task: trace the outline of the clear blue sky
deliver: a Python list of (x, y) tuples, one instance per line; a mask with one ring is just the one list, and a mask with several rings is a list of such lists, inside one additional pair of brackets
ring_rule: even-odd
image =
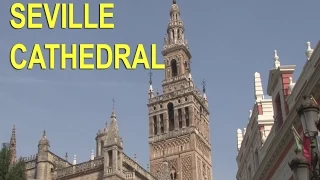
[[(77, 153), (78, 162), (89, 160), (91, 149), (95, 149), (95, 136), (98, 129), (102, 128), (109, 119), (112, 109), (112, 97), (116, 98), (116, 111), (121, 135), (124, 141), (125, 152), (132, 157), (136, 152), (138, 160), (145, 168), (149, 158), (148, 145), (148, 114), (147, 110), (148, 72), (141, 68), (134, 71), (119, 70), (91, 71), (63, 71), (59, 70), (43, 71), (38, 69), (18, 71), (13, 69), (9, 63), (9, 51), (15, 43), (25, 43), (29, 49), (36, 43), (106, 43), (110, 44), (127, 43), (134, 47), (139, 43), (149, 44), (154, 43), (158, 44), (158, 60), (162, 61), (161, 49), (169, 18), (169, 12), (172, 0), (158, 1), (137, 0), (133, 1), (115, 1), (115, 30), (47, 30), (13, 30), (8, 23), (11, 18), (9, 11), (12, 1), (2, 1), (0, 7), (0, 21), (1, 25), (0, 48), (1, 59), (0, 64), (0, 142), (7, 142), (10, 138), (12, 125), (16, 124), (18, 153), (19, 157), (37, 153), (37, 145), (43, 130), (47, 129), (47, 136), (51, 143), (51, 150), (62, 156), (68, 151), (70, 159)], [(253, 76), (256, 71), (261, 73), (265, 90), (269, 70), (273, 65), (273, 50), (277, 48), (282, 64), (296, 64), (298, 74), (306, 58), (304, 54), (306, 41), (311, 41), (313, 48), (319, 39), (320, 26), (318, 16), (320, 1), (236, 1), (208, 1), (178, 0), (186, 30), (186, 34), (193, 57), (193, 77), (199, 87), (203, 77), (207, 82), (207, 93), (211, 114), (210, 119), (213, 162), (213, 174), (215, 180), (234, 180), (237, 170), (236, 159), (236, 129), (246, 127), (249, 113), (254, 101), (253, 90)], [(158, 71), (154, 73), (154, 88), (160, 88), (165, 73)], [(104, 1), (92, 0), (91, 4), (92, 8), (92, 20), (96, 20), (98, 16), (97, 4)], [(69, 0), (65, 2), (76, 2), (77, 21), (81, 16), (83, 0), (74, 1)], [(28, 54), (18, 56), (28, 58)], [(25, 4), (32, 1), (24, 0)], [(53, 4), (59, 0), (52, 0)], [(296, 72), (294, 81), (298, 76)]]

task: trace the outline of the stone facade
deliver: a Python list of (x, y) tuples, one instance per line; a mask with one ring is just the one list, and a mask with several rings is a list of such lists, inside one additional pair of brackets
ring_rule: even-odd
[[(139, 180), (212, 180), (211, 149), (210, 139), (208, 103), (205, 91), (205, 83), (203, 80), (203, 90), (201, 93), (195, 86), (191, 74), (191, 54), (188, 48), (188, 43), (184, 35), (184, 26), (180, 16), (180, 10), (175, 0), (173, 0), (170, 12), (170, 20), (167, 29), (167, 34), (164, 39), (164, 44), (162, 53), (164, 57), (165, 67), (165, 79), (162, 81), (163, 93), (154, 93), (151, 78), (152, 74), (150, 71), (150, 86), (148, 96), (149, 121), (150, 171), (144, 169), (139, 164), (124, 153), (122, 140), (118, 130), (116, 115), (112, 110), (109, 126), (98, 131), (96, 138), (96, 154), (92, 153), (90, 161), (81, 163), (77, 163), (75, 155), (72, 163), (68, 160), (68, 156), (62, 158), (50, 151), (50, 144), (44, 130), (42, 138), (39, 142), (37, 154), (23, 159), (26, 164), (26, 174), (28, 179), (49, 180), (78, 180), (82, 179), (95, 180), (122, 180), (126, 179)], [(14, 127), (10, 145), (15, 159), (15, 128)]]
[[(269, 99), (264, 99), (262, 88), (256, 86), (261, 80), (257, 72), (255, 75), (255, 93), (256, 101), (245, 132), (238, 129), (237, 133), (238, 147), (237, 163), (238, 165), (237, 180), (294, 180), (293, 173), (288, 164), (295, 156), (296, 145), (295, 144), (291, 127), (294, 126), (298, 133), (302, 133), (302, 128), (299, 117), (296, 110), (300, 105), (305, 95), (312, 95), (319, 105), (320, 103), (320, 40), (315, 49), (312, 49), (309, 42), (307, 43), (306, 62), (295, 84), (293, 81), (293, 73), (295, 69), (295, 65), (280, 65), (280, 60), (276, 50), (274, 60), (274, 67), (270, 70), (267, 89), (267, 94), (272, 97)], [(261, 97), (259, 101), (257, 97)]]
[[(26, 164), (26, 174), (28, 179), (49, 180), (80, 180), (84, 179), (93, 180), (103, 180), (107, 179), (114, 180), (122, 180), (126, 179), (139, 180), (157, 180), (149, 171), (141, 167), (136, 161), (132, 159), (123, 152), (123, 143), (118, 130), (116, 115), (114, 110), (111, 115), (110, 125), (98, 131), (96, 138), (97, 146), (96, 154), (92, 153), (91, 158), (89, 161), (81, 163), (77, 163), (75, 155), (72, 163), (68, 162), (68, 157), (62, 158), (50, 151), (50, 143), (46, 136), (46, 132), (44, 131), (42, 138), (39, 142), (38, 147), (38, 154), (22, 159)], [(15, 147), (9, 146), (13, 149)]]
[(169, 168), (170, 172), (170, 178), (180, 180), (212, 180), (211, 149), (210, 139), (209, 118), (208, 101), (205, 92), (205, 83), (203, 80), (203, 93), (195, 87), (191, 74), (191, 54), (189, 50), (187, 41), (185, 38), (185, 31), (183, 22), (180, 16), (180, 11), (178, 5), (174, 2), (171, 8), (170, 15), (170, 19), (164, 40), (164, 44), (162, 53), (164, 57), (165, 67), (165, 76), (162, 85), (163, 93), (153, 92), (151, 77), (150, 77), (149, 100), (148, 106), (149, 110), (149, 136), (150, 158), (150, 168), (151, 172), (156, 178), (160, 178), (164, 172), (163, 168)]

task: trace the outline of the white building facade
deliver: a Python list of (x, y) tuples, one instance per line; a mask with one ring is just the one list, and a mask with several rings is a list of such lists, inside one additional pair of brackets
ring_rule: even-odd
[(277, 51), (275, 51), (274, 60), (274, 67), (270, 70), (266, 94), (271, 98), (264, 98), (264, 93), (262, 87), (261, 78), (259, 73), (255, 73), (254, 78), (254, 86), (255, 100), (253, 108), (250, 112), (248, 125), (242, 132), (241, 128), (237, 130), (237, 145), (238, 153), (237, 157), (238, 171), (236, 176), (237, 180), (294, 180), (293, 173), (288, 164), (295, 156), (295, 145), (292, 131), (291, 129), (292, 125), (296, 128), (299, 133), (302, 133), (302, 128), (299, 117), (296, 110), (300, 105), (304, 95), (312, 95), (320, 105), (320, 40), (313, 51), (309, 41), (307, 45), (305, 64), (301, 73), (294, 84), (293, 79), (293, 73), (295, 69), (295, 65), (281, 65)]

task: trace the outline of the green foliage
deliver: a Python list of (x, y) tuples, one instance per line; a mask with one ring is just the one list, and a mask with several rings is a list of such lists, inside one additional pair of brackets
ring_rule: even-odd
[(0, 180), (24, 180), (25, 178), (25, 174), (24, 169), (25, 171), (25, 165), (23, 161), (19, 161), (13, 165), (11, 167), (10, 164), (11, 154), (9, 149), (3, 146), (0, 152)]

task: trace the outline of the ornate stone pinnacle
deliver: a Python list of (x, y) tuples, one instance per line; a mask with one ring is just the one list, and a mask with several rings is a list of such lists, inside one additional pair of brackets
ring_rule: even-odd
[(207, 92), (206, 91), (206, 83), (204, 79), (203, 79), (202, 83), (203, 89), (203, 93)]

